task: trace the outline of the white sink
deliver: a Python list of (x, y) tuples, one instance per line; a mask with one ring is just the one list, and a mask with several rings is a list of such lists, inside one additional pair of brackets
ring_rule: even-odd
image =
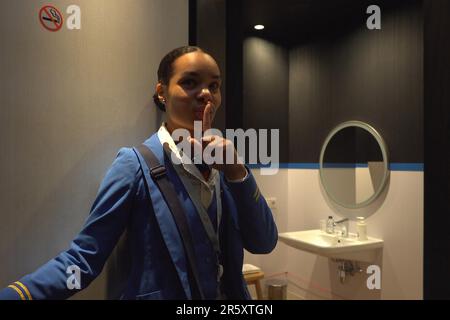
[(327, 257), (338, 259), (353, 260), (357, 261), (372, 262), (376, 259), (379, 253), (379, 249), (383, 247), (383, 240), (369, 237), (368, 240), (363, 241), (359, 241), (354, 234), (349, 234), (349, 237), (340, 237), (322, 232), (321, 230), (309, 230), (307, 231), (302, 231), (282, 233), (279, 234), (279, 240), (288, 245), (301, 250)]

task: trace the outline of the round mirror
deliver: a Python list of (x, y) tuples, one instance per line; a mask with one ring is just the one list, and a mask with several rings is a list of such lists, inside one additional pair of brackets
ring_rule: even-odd
[(387, 181), (389, 173), (388, 168), (388, 157), (386, 145), (378, 132), (372, 127), (365, 123), (357, 121), (351, 121), (342, 124), (333, 129), (326, 139), (322, 147), (320, 158), (320, 179), (326, 193), (332, 201), (336, 204), (346, 208), (356, 209), (364, 207), (373, 202), (381, 193)]

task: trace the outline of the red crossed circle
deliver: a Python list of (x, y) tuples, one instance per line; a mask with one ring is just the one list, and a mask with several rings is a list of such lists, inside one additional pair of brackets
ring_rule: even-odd
[(47, 6), (42, 7), (39, 12), (39, 19), (43, 27), (48, 30), (54, 32), (60, 30), (63, 24), (63, 17), (59, 10), (55, 7), (49, 5), (45, 5)]

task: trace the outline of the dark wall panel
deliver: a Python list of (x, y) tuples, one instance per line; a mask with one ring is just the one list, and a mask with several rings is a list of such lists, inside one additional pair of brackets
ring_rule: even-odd
[(225, 123), (226, 107), (227, 103), (225, 94), (226, 90), (226, 63), (225, 59), (226, 51), (226, 7), (225, 0), (190, 0), (190, 7), (191, 11), (194, 16), (190, 16), (190, 37), (191, 44), (199, 46), (210, 53), (216, 60), (221, 72), (222, 82), (222, 104), (216, 115), (214, 122), (214, 127), (223, 131), (225, 128)]
[(346, 32), (338, 35), (334, 29), (332, 37), (319, 36), (311, 43), (292, 49), (290, 53), (290, 66), (289, 91), (290, 95), (289, 116), (290, 162), (318, 162), (322, 144), (329, 132), (340, 123), (351, 120), (359, 120), (369, 123), (378, 130), (385, 140), (390, 152), (390, 162), (423, 163), (423, 23), (421, 1), (409, 1), (410, 5), (382, 11), (382, 30), (369, 31), (364, 24), (353, 30), (340, 26)]
[(424, 253), (424, 299), (450, 299), (450, 233), (448, 229), (450, 222), (450, 189), (449, 185), (450, 177), (450, 145), (449, 141), (450, 133), (450, 50), (450, 21), (449, 17), (450, 11), (450, 0), (426, 0), (424, 5), (425, 25), (425, 140), (425, 180)]
[(278, 129), (280, 133), (280, 162), (288, 162), (288, 141), (289, 137), (288, 122), (288, 112), (289, 96), (288, 91), (289, 87), (288, 83), (289, 67), (287, 50), (272, 43), (259, 38), (248, 38), (244, 40), (243, 59), (243, 106), (244, 128), (265, 129)]

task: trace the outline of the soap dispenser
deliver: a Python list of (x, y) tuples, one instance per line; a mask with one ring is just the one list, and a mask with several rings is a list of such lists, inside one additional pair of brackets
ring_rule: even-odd
[(333, 234), (334, 232), (334, 220), (332, 216), (329, 216), (327, 220), (326, 228), (326, 232), (329, 234)]
[(363, 241), (368, 239), (367, 236), (367, 225), (365, 221), (364, 217), (357, 217), (357, 230), (358, 240)]

